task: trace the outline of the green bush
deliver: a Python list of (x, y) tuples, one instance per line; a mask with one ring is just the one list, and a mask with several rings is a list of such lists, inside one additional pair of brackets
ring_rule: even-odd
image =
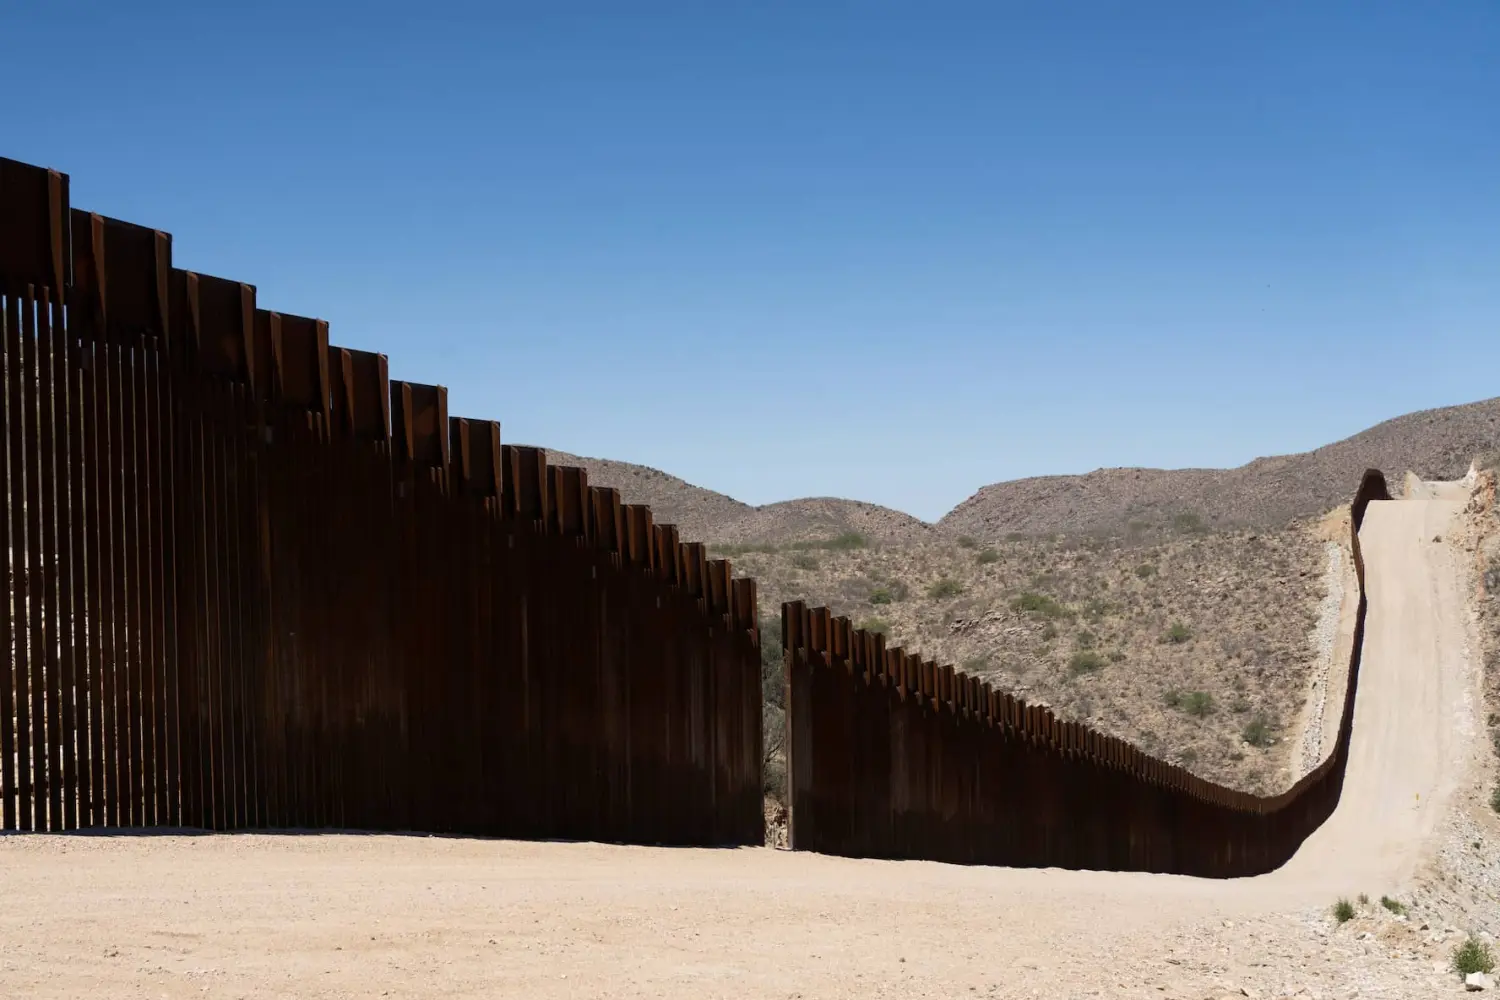
[(1104, 666), (1105, 658), (1095, 651), (1083, 650), (1074, 654), (1069, 661), (1069, 672), (1074, 676), (1096, 672)]
[(1155, 565), (1148, 563), (1139, 564), (1135, 569), (1135, 574), (1138, 578), (1145, 579), (1149, 578), (1155, 575), (1157, 571)]
[(1242, 729), (1242, 737), (1246, 743), (1258, 748), (1265, 748), (1271, 746), (1274, 741), (1272, 728), (1267, 718), (1263, 715), (1258, 715)]
[(1206, 530), (1202, 519), (1197, 513), (1185, 512), (1174, 516), (1172, 524), (1177, 531), (1185, 533), (1199, 533)]
[(759, 624), (761, 671), (763, 698), (766, 704), (781, 708), (785, 707), (785, 692), (782, 641), (782, 626), (779, 618), (762, 618)]
[(1126, 654), (1121, 650), (1111, 650), (1108, 654), (1109, 662), (1116, 663), (1126, 660)]
[(1380, 900), (1381, 905), (1390, 912), (1400, 915), (1407, 913), (1407, 907), (1402, 903), (1388, 896), (1382, 896)]
[(848, 551), (867, 547), (867, 539), (861, 534), (854, 532), (845, 532), (825, 543), (822, 547), (832, 551)]
[(1186, 643), (1192, 637), (1192, 632), (1186, 625), (1180, 622), (1174, 622), (1165, 634), (1166, 641), (1176, 644)]
[(883, 605), (892, 603), (893, 599), (893, 595), (889, 588), (881, 587), (872, 591), (868, 599), (870, 604), (877, 605)]
[(983, 565), (993, 564), (999, 561), (1000, 557), (998, 552), (992, 548), (986, 548), (976, 554), (975, 559), (978, 564)]
[(868, 544), (867, 538), (856, 532), (846, 532), (832, 538), (795, 542), (788, 547), (796, 551), (820, 550), (827, 551), (848, 551), (865, 548)]
[(977, 540), (970, 536), (964, 535), (957, 538), (957, 543), (961, 548), (972, 549), (976, 548), (978, 544)]
[(1347, 898), (1341, 898), (1335, 903), (1332, 912), (1335, 919), (1340, 925), (1352, 919), (1356, 914), (1354, 906)]
[(1466, 941), (1457, 947), (1452, 957), (1451, 967), (1461, 976), (1466, 976), (1474, 972), (1489, 973), (1494, 970), (1494, 958), (1488, 945), (1471, 933)]
[(1053, 624), (1049, 623), (1043, 630), (1041, 637), (1043, 640), (1049, 642), (1057, 638), (1058, 634), (1057, 627)]
[(1490, 803), (1493, 810), (1500, 813), (1500, 786), (1497, 786), (1493, 791), (1490, 798)]
[(791, 565), (795, 568), (803, 570), (813, 570), (817, 569), (819, 565), (816, 559), (809, 554), (802, 552), (793, 556), (791, 560)]
[(866, 632), (885, 635), (889, 634), (891, 627), (891, 623), (884, 619), (877, 617), (873, 617), (858, 624), (857, 628)]
[(1093, 649), (1097, 644), (1097, 638), (1091, 631), (1085, 630), (1080, 630), (1075, 635), (1075, 643), (1078, 648), (1082, 650), (1086, 650)]
[(1212, 697), (1207, 692), (1199, 691), (1189, 692), (1182, 697), (1181, 706), (1186, 713), (1197, 718), (1205, 717), (1214, 711), (1214, 703)]
[(1033, 614), (1048, 618), (1059, 618), (1068, 616), (1067, 609), (1052, 597), (1034, 592), (1025, 592), (1011, 601), (1010, 606), (1012, 610)]
[(928, 597), (935, 600), (955, 597), (963, 593), (964, 588), (958, 581), (945, 577), (937, 581), (930, 586), (927, 592)]
[(769, 543), (753, 543), (729, 544), (715, 544), (708, 546), (713, 553), (730, 557), (752, 553), (773, 554), (780, 550), (776, 545)]

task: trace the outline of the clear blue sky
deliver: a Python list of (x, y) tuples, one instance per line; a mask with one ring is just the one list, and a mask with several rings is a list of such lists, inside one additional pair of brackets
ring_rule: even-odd
[(449, 385), (453, 413), (501, 420), (507, 439), (653, 465), (753, 503), (813, 494), (860, 497), (933, 519), (989, 481), (1118, 465), (1224, 465), (1319, 445), (1405, 411), (1500, 395), (1500, 2), (1429, 3), (651, 3), (383, 4), (15, 5), (4, 14), (0, 66), (8, 127), (0, 154), (69, 171), (76, 205), (174, 232), (178, 265), (258, 284), (262, 306), (329, 319), (336, 343), (389, 353), (394, 376)]

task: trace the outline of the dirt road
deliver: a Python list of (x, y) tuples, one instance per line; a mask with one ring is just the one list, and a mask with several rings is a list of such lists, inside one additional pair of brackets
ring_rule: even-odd
[[(1467, 647), (1463, 565), (1444, 540), (1463, 495), (1457, 486), (1426, 490), (1416, 499), (1371, 504), (1363, 532), (1371, 605), (1350, 768), (1340, 809), (1285, 869), (1260, 878), (1225, 882), (1133, 874), (991, 869), (837, 859), (758, 849), (708, 851), (384, 836), (15, 836), (0, 840), (0, 995), (146, 997), (681, 997), (1218, 996), (1234, 977), (1303, 975), (1313, 982), (1337, 983), (1342, 972), (1330, 955), (1306, 948), (1266, 915), (1325, 908), (1338, 893), (1397, 893), (1422, 856), (1471, 753), (1477, 683)], [(1241, 938), (1235, 954), (1219, 938), (1227, 920)]]

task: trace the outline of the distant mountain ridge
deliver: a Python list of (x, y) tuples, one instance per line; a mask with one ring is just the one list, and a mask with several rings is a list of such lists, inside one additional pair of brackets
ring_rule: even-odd
[(1103, 469), (1084, 475), (1044, 477), (997, 483), (982, 488), (937, 522), (943, 529), (988, 538), (1014, 533), (1116, 533), (1137, 526), (1159, 527), (1187, 517), (1209, 527), (1274, 527), (1296, 518), (1321, 513), (1345, 501), (1366, 468), (1382, 468), (1395, 482), (1408, 469), (1427, 479), (1461, 478), (1472, 462), (1500, 453), (1500, 396), (1475, 403), (1416, 412), (1388, 420), (1348, 438), (1304, 453), (1261, 458), (1234, 469)]
[(944, 534), (991, 540), (1014, 534), (1118, 534), (1181, 527), (1271, 527), (1327, 510), (1345, 501), (1366, 467), (1383, 468), (1396, 483), (1407, 469), (1430, 479), (1461, 477), (1473, 461), (1500, 455), (1500, 396), (1478, 402), (1416, 412), (1385, 421), (1353, 436), (1308, 452), (1257, 459), (1236, 469), (1103, 469), (1080, 475), (1059, 475), (1000, 482), (983, 487), (934, 524), (879, 505), (839, 498), (802, 498), (755, 507), (646, 466), (549, 450), (550, 462), (586, 468), (591, 484), (618, 488), (625, 502), (650, 504), (658, 522), (677, 524), (684, 538), (728, 545), (755, 542), (784, 544), (857, 532), (878, 543), (909, 543)]

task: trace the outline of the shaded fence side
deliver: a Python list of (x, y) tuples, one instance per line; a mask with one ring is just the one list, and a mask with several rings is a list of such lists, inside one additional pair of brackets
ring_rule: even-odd
[(1351, 503), (1351, 540), (1360, 594), (1339, 738), (1330, 756), (1283, 794), (1263, 798), (1209, 782), (1126, 743), (994, 689), (987, 683), (898, 648), (885, 649), (883, 635), (852, 629), (849, 620), (799, 602), (783, 604), (790, 847), (847, 856), (1042, 867), (1160, 872), (1215, 877), (1255, 875), (1279, 868), (1332, 812), (1338, 802), (1348, 757), (1366, 614), (1364, 567), (1358, 534), (1369, 501), (1390, 498), (1383, 474), (1368, 470)]
[(168, 234), (70, 209), (66, 175), (0, 159), (0, 544), (10, 588), (0, 655), (0, 826), (7, 830), (65, 830), (89, 827), (344, 827), (673, 843), (762, 842), (759, 655), (755, 585), (609, 489), (591, 487), (583, 470), (549, 465), (542, 450), (502, 445), (498, 424), (449, 416), (445, 388), (389, 380), (386, 357), (329, 344), (327, 323), (260, 309), (254, 286), (174, 268)]

